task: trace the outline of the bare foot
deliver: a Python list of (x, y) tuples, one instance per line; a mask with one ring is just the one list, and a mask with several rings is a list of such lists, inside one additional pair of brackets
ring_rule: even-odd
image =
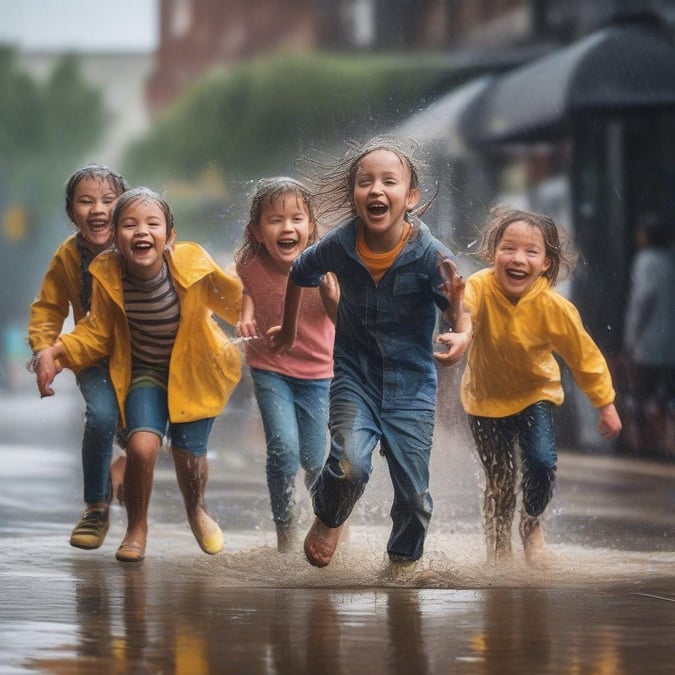
[(189, 523), (192, 531), (201, 549), (207, 554), (214, 555), (222, 550), (224, 546), (224, 536), (218, 524), (200, 507), (192, 516), (188, 516)]
[(520, 532), (523, 543), (525, 559), (528, 564), (533, 567), (543, 568), (548, 567), (551, 561), (545, 542), (543, 528), (538, 518), (534, 517), (525, 517), (520, 524)]
[(334, 554), (340, 539), (340, 536), (343, 526), (331, 528), (326, 525), (316, 517), (305, 539), (304, 546), (305, 554), (311, 565), (318, 567), (324, 567), (329, 564)]

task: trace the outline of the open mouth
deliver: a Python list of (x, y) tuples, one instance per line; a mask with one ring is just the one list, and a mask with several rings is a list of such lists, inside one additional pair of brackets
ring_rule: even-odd
[(146, 252), (147, 251), (151, 250), (153, 247), (151, 243), (147, 242), (138, 242), (132, 247), (134, 251)]
[(104, 220), (95, 220), (93, 221), (88, 221), (88, 226), (91, 231), (98, 232), (108, 230), (110, 227), (108, 221)]
[(387, 212), (388, 208), (385, 204), (381, 204), (371, 204), (367, 206), (368, 213), (374, 216), (379, 216), (383, 215)]
[(298, 239), (285, 239), (277, 241), (278, 248), (285, 251), (289, 251), (295, 248), (298, 243)]
[(521, 281), (527, 278), (528, 274), (524, 271), (520, 270), (507, 270), (507, 275), (511, 278), (517, 281)]

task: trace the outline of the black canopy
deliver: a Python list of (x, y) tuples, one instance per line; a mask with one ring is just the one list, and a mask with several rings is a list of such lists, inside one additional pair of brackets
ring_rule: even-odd
[(573, 116), (587, 112), (624, 112), (675, 106), (675, 47), (657, 32), (643, 26), (631, 25), (610, 25), (591, 34), (567, 47), (508, 72), (500, 77), (467, 107), (460, 121), (460, 130), (469, 143), (482, 144), (555, 138), (565, 133)]

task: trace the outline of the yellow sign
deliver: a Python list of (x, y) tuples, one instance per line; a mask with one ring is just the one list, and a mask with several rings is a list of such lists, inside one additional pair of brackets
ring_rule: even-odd
[(3, 233), (5, 238), (11, 241), (19, 241), (26, 237), (28, 226), (28, 217), (25, 207), (21, 205), (12, 205), (5, 211), (2, 224)]

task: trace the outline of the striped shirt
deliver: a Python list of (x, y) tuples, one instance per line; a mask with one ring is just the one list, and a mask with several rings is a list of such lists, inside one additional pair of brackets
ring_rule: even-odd
[(180, 320), (180, 307), (178, 297), (169, 274), (166, 262), (158, 275), (151, 280), (141, 280), (124, 274), (123, 281), (124, 303), (130, 331), (132, 359), (135, 366), (138, 362), (156, 368), (167, 368), (169, 363)]

